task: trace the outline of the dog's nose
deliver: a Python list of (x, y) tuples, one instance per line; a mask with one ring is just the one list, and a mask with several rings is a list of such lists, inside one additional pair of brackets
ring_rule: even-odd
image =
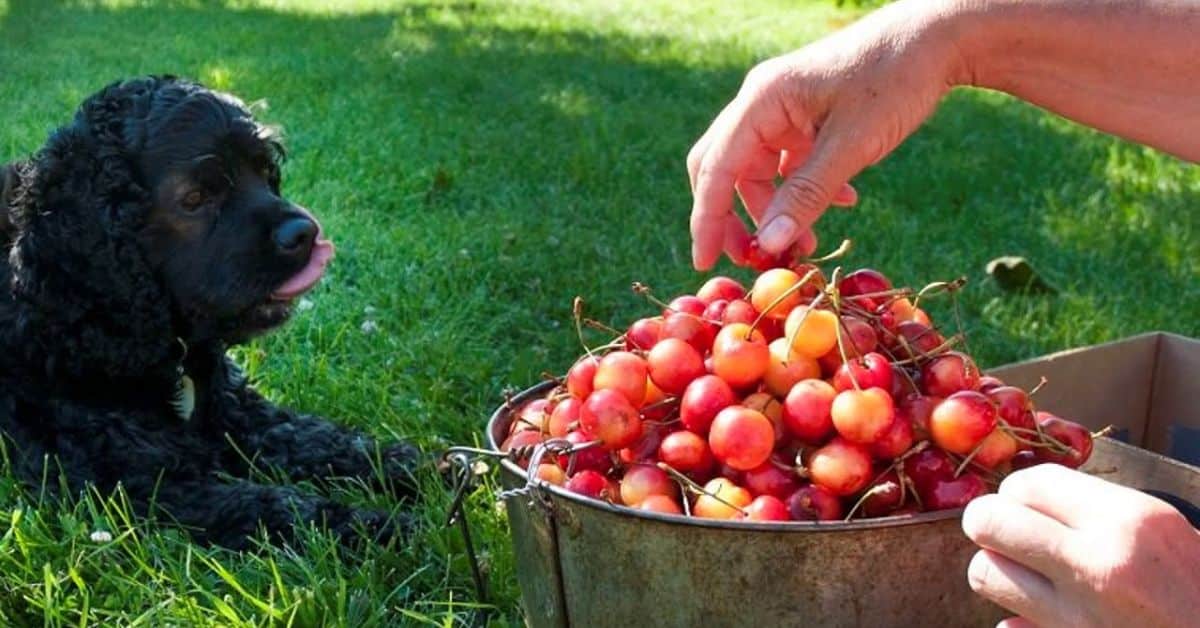
[(312, 220), (303, 216), (296, 216), (287, 219), (277, 226), (273, 234), (274, 242), (281, 253), (291, 254), (305, 249), (312, 244), (318, 233), (318, 225)]

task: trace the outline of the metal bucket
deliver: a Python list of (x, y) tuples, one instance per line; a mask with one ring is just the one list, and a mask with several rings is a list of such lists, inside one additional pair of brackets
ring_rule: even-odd
[[(908, 516), (835, 523), (794, 522), (758, 523), (705, 520), (643, 512), (584, 498), (552, 485), (541, 492), (546, 502), (521, 495), (505, 499), (514, 546), (518, 577), (528, 624), (535, 627), (574, 627), (811, 626), (992, 626), (1010, 614), (975, 594), (968, 586), (965, 569), (977, 548), (960, 532), (961, 509)], [(1125, 485), (1162, 491), (1200, 502), (1200, 476), (1195, 468), (1103, 437), (1097, 441), (1087, 470)], [(549, 390), (549, 383), (525, 391), (495, 411), (488, 425), (488, 444), (494, 449), (504, 440), (513, 407)], [(501, 465), (501, 482), (506, 490), (526, 486), (525, 472), (507, 459)]]

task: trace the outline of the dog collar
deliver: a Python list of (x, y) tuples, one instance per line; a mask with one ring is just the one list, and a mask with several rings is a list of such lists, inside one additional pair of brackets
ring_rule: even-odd
[(194, 381), (187, 374), (183, 366), (183, 362), (187, 355), (187, 346), (182, 339), (176, 338), (182, 349), (182, 354), (176, 366), (176, 376), (175, 389), (169, 402), (177, 417), (184, 421), (190, 420), (194, 412), (195, 404), (195, 388)]

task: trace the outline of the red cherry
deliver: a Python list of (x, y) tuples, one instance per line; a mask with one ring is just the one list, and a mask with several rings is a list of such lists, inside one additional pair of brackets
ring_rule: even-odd
[(988, 492), (987, 486), (981, 478), (973, 473), (967, 472), (956, 478), (935, 480), (931, 485), (923, 487), (918, 484), (918, 493), (925, 510), (930, 511), (953, 509), (963, 507), (972, 500)]
[(633, 353), (624, 351), (614, 351), (601, 358), (593, 379), (594, 390), (613, 390), (624, 396), (635, 409), (643, 404), (645, 398), (647, 374), (647, 365), (643, 358)]
[(848, 357), (856, 357), (865, 355), (875, 350), (878, 344), (878, 335), (872, 326), (867, 322), (855, 316), (843, 315), (841, 319), (842, 328), (839, 332), (843, 346), (847, 352)]
[(873, 456), (882, 460), (889, 460), (898, 457), (910, 449), (915, 442), (912, 424), (905, 418), (896, 416), (886, 431), (875, 441), (870, 445)]
[(664, 392), (674, 395), (681, 394), (691, 382), (705, 374), (702, 354), (685, 341), (674, 338), (667, 338), (662, 340), (651, 349), (646, 358), (650, 379)]
[(731, 301), (745, 297), (746, 291), (742, 284), (735, 280), (724, 276), (715, 276), (706, 281), (697, 292), (696, 296), (709, 305), (718, 300)]
[(855, 388), (878, 388), (890, 392), (893, 384), (893, 373), (892, 366), (887, 358), (878, 353), (872, 352), (860, 358), (854, 358), (840, 366), (834, 377), (834, 386), (839, 392)]
[(606, 499), (609, 485), (608, 481), (603, 474), (593, 470), (580, 470), (566, 480), (564, 487), (569, 491), (595, 499)]
[(670, 514), (679, 515), (683, 513), (678, 503), (674, 498), (664, 495), (650, 495), (641, 501), (636, 507), (637, 509), (652, 512), (656, 512), (662, 514)]
[(670, 314), (664, 318), (660, 336), (660, 343), (663, 339), (675, 338), (685, 341), (693, 347), (702, 355), (706, 353), (712, 345), (715, 333), (715, 325), (702, 320), (699, 316), (681, 312)]
[(872, 476), (872, 466), (871, 457), (867, 449), (842, 438), (835, 437), (832, 441), (812, 453), (807, 463), (807, 467), (813, 483), (827, 488), (836, 495), (845, 496), (858, 492), (869, 482)]
[(766, 372), (770, 362), (770, 352), (765, 339), (757, 332), (752, 332), (748, 325), (733, 323), (724, 327), (717, 335), (712, 347), (714, 372), (736, 389), (745, 389), (758, 382)]
[(906, 475), (911, 478), (918, 489), (922, 487), (931, 487), (935, 482), (952, 479), (957, 467), (944, 451), (932, 447), (923, 450), (905, 459), (903, 467)]
[(578, 399), (582, 400), (589, 396), (593, 390), (594, 377), (599, 365), (599, 358), (592, 356), (584, 356), (569, 370), (566, 378), (567, 388), (571, 395)]
[(889, 471), (868, 486), (864, 492), (864, 497), (858, 511), (865, 518), (885, 517), (902, 506), (902, 500), (904, 493), (901, 487), (898, 474), (894, 471)]
[(683, 427), (702, 436), (707, 435), (713, 420), (720, 411), (736, 403), (738, 399), (731, 387), (722, 379), (714, 375), (706, 375), (698, 378), (689, 384), (685, 390), (680, 403), (680, 417)]
[(914, 441), (929, 440), (929, 420), (934, 408), (941, 403), (942, 398), (930, 397), (915, 392), (900, 398), (896, 406), (896, 416), (907, 420), (912, 425)]
[(784, 470), (769, 460), (758, 467), (745, 471), (742, 475), (743, 484), (753, 495), (770, 495), (784, 500), (798, 488), (799, 482), (797, 475), (793, 472)]
[(945, 343), (944, 337), (939, 333), (927, 325), (913, 321), (905, 321), (898, 324), (894, 333), (885, 333), (885, 344), (896, 358), (907, 359), (930, 357), (932, 353)]
[[(577, 474), (580, 470), (592, 470), (602, 474), (607, 472), (612, 468), (613, 462), (609, 453), (598, 446), (594, 446), (571, 454), (575, 457), (574, 470)], [(580, 445), (596, 440), (581, 431), (572, 431), (566, 435), (565, 439), (573, 445)], [(564, 469), (569, 469), (571, 455), (562, 454), (557, 457), (557, 463)]]
[(613, 390), (601, 389), (593, 392), (585, 401), (581, 410), (580, 423), (584, 431), (602, 441), (602, 447), (611, 450), (621, 449), (635, 443), (642, 434), (642, 422), (637, 411), (621, 393)]
[(971, 453), (997, 426), (997, 415), (996, 408), (986, 396), (976, 391), (960, 391), (952, 394), (935, 408), (930, 418), (930, 433), (935, 444), (949, 452), (964, 455)]
[(747, 325), (751, 325), (758, 319), (759, 315), (751, 303), (743, 299), (738, 299), (730, 300), (723, 313), (721, 322), (726, 325), (733, 323), (743, 323)]
[(673, 468), (681, 472), (707, 472), (712, 468), (714, 461), (707, 442), (701, 435), (685, 430), (681, 430), (670, 434), (663, 438), (658, 451), (659, 459)]
[(808, 484), (800, 488), (790, 496), (786, 501), (791, 519), (799, 521), (834, 521), (842, 519), (844, 515), (843, 507), (839, 498), (826, 488), (813, 484)]
[(972, 462), (985, 468), (992, 469), (1009, 462), (1019, 450), (1018, 443), (1010, 434), (997, 426), (980, 444), (972, 461)]
[(697, 317), (702, 315), (708, 303), (705, 301), (693, 295), (685, 295), (676, 298), (669, 303), (667, 307), (662, 313), (663, 318), (668, 317), (671, 313), (680, 312), (690, 314)]
[(1079, 468), (1090, 458), (1093, 447), (1093, 438), (1090, 432), (1080, 424), (1063, 419), (1047, 412), (1037, 412), (1037, 422), (1044, 434), (1069, 447), (1071, 451), (1064, 454), (1049, 448), (1035, 448), (1034, 452), (1036, 459), (1042, 462), (1052, 462), (1071, 468)]
[(980, 379), (978, 391), (988, 394), (994, 389), (1006, 386), (1003, 381), (996, 377), (988, 375), (984, 375)]
[(643, 422), (643, 429), (642, 434), (636, 442), (628, 447), (618, 450), (617, 456), (621, 463), (626, 464), (649, 462), (654, 461), (661, 443), (667, 432), (667, 428), (659, 424)]
[(625, 335), (625, 347), (627, 351), (639, 350), (648, 351), (659, 341), (662, 325), (662, 318), (643, 318), (633, 323)]
[(621, 478), (620, 485), (620, 493), (623, 504), (634, 508), (650, 495), (662, 495), (672, 497), (678, 494), (678, 487), (662, 469), (650, 464), (637, 464), (629, 467)]
[(873, 269), (865, 268), (850, 273), (839, 282), (838, 289), (842, 297), (858, 304), (869, 311), (874, 311), (885, 298), (881, 296), (870, 298), (863, 297), (851, 298), (859, 295), (874, 294), (887, 291), (892, 289), (892, 283), (881, 273)]
[(547, 430), (550, 436), (560, 438), (565, 436), (579, 420), (582, 402), (579, 398), (569, 397), (556, 404), (548, 422)]
[(748, 470), (759, 466), (769, 458), (775, 442), (775, 432), (770, 420), (761, 413), (742, 406), (731, 406), (721, 411), (713, 420), (708, 437), (710, 449), (717, 460), (737, 470)]
[(815, 444), (823, 441), (833, 432), (834, 427), (831, 415), (832, 404), (837, 393), (832, 386), (823, 380), (810, 379), (799, 382), (793, 386), (784, 401), (782, 418), (785, 426), (791, 434), (805, 442)]
[(1035, 429), (1033, 407), (1025, 391), (1013, 386), (998, 386), (982, 392), (997, 406), (998, 417), (1013, 427), (1029, 429)]
[(925, 365), (922, 370), (922, 385), (925, 393), (932, 396), (947, 397), (956, 392), (966, 390), (975, 390), (978, 385), (980, 375), (977, 367), (972, 359), (963, 353), (952, 351), (936, 357)]
[(880, 388), (869, 388), (862, 390), (846, 390), (836, 394), (831, 409), (831, 417), (835, 428), (840, 435), (855, 443), (868, 444), (875, 442), (884, 434), (894, 419), (895, 414), (893, 401), (888, 391)]
[(718, 323), (722, 322), (726, 310), (730, 302), (723, 299), (719, 299), (711, 302), (706, 308), (702, 316), (705, 322)]
[[(514, 433), (505, 440), (501, 445), (500, 450), (506, 452), (534, 446), (543, 441), (543, 437), (541, 433), (535, 430), (523, 430)], [(527, 468), (529, 461), (527, 456), (517, 461), (518, 465), (523, 468)]]
[(752, 521), (785, 521), (790, 519), (790, 514), (786, 505), (779, 498), (769, 495), (759, 495), (745, 507), (745, 519)]

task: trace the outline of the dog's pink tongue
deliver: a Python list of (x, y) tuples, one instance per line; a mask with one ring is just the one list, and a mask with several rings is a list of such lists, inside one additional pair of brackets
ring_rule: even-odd
[(310, 290), (322, 277), (329, 262), (334, 257), (334, 247), (331, 241), (318, 236), (314, 244), (310, 258), (305, 267), (273, 292), (272, 297), (278, 300), (290, 300)]

